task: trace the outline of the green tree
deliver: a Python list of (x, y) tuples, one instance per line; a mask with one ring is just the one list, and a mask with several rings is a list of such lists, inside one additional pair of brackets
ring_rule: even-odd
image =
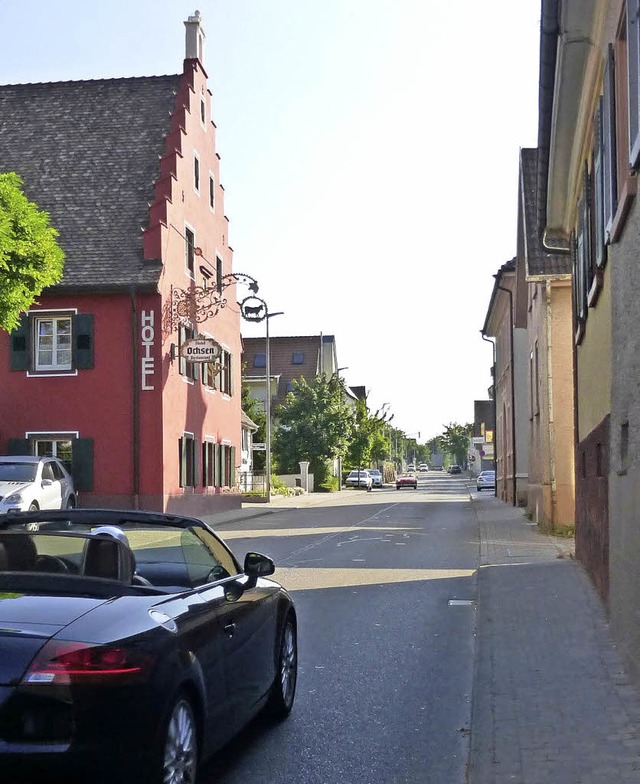
[(473, 428), (472, 424), (461, 425), (456, 423), (451, 423), (445, 426), (445, 431), (439, 439), (444, 450), (454, 457), (456, 463), (462, 466), (466, 466), (466, 458), (469, 447), (469, 441)]
[[(241, 405), (242, 409), (246, 414), (258, 427), (253, 436), (253, 440), (258, 443), (266, 443), (266, 414), (263, 404), (257, 399), (252, 397), (250, 393), (250, 386), (245, 382), (243, 382), (241, 392)], [(257, 471), (263, 471), (266, 463), (266, 453), (262, 451), (253, 451), (253, 469)]]
[(293, 390), (276, 410), (277, 426), (272, 435), (272, 450), (279, 470), (284, 473), (297, 472), (299, 460), (308, 460), (311, 464), (311, 472), (324, 476), (326, 461), (344, 457), (352, 437), (354, 422), (353, 411), (346, 401), (344, 382), (336, 375), (329, 377), (323, 374), (308, 382), (303, 378), (293, 381)]
[(56, 240), (58, 233), (50, 224), (48, 215), (27, 199), (22, 190), (22, 180), (16, 173), (0, 173), (0, 328), (10, 331), (18, 327), (20, 314), (28, 309), (45, 288), (59, 282), (63, 278), (64, 254)]

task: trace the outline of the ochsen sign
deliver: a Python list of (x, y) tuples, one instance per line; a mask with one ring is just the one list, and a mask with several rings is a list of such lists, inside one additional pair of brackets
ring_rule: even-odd
[(208, 338), (193, 338), (185, 341), (180, 348), (180, 356), (190, 362), (200, 362), (205, 363), (210, 362), (218, 358), (221, 354), (221, 347), (215, 340)]

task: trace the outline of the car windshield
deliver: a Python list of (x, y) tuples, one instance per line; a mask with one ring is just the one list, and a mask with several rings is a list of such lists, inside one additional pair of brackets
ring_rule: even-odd
[(36, 479), (37, 464), (33, 463), (15, 462), (0, 462), (0, 481), (17, 482), (32, 482)]

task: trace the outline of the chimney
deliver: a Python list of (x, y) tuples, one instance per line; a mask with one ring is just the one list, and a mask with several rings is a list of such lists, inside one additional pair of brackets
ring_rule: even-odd
[(185, 59), (197, 59), (203, 65), (203, 54), (205, 34), (201, 24), (201, 14), (197, 9), (193, 16), (189, 16), (187, 21), (184, 22), (186, 30), (185, 40), (186, 48)]

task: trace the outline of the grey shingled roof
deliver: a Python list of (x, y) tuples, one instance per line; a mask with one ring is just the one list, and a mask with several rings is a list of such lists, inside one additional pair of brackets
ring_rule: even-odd
[(538, 148), (523, 148), (520, 152), (520, 188), (522, 202), (519, 206), (524, 238), (526, 270), (527, 276), (545, 276), (554, 277), (560, 275), (570, 275), (572, 270), (571, 257), (570, 253), (552, 253), (543, 248), (537, 199), (537, 182)]
[(148, 204), (153, 201), (153, 185), (159, 174), (159, 155), (164, 154), (164, 137), (167, 133), (181, 76), (163, 76), (0, 86), (0, 172), (15, 171), (23, 177), (26, 196), (50, 214), (66, 256), (63, 281), (55, 289), (103, 289), (137, 285), (154, 286), (161, 270), (158, 263), (142, 262), (142, 227), (146, 227), (149, 219)]

